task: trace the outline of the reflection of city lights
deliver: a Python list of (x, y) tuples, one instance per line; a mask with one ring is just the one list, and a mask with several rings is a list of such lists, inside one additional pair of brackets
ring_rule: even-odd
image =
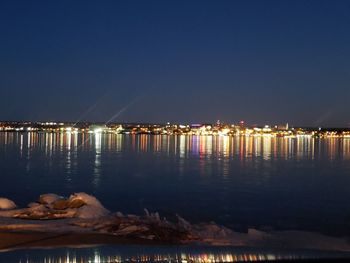
[(275, 159), (284, 160), (311, 160), (346, 161), (350, 160), (350, 139), (336, 137), (316, 138), (309, 136), (281, 137), (269, 136), (213, 136), (201, 135), (197, 136), (179, 135), (129, 135), (101, 132), (94, 134), (80, 133), (76, 134), (63, 132), (55, 133), (28, 132), (20, 133), (2, 131), (0, 135), (0, 146), (16, 146), (18, 150), (18, 155), (25, 157), (25, 166), (28, 171), (33, 168), (31, 159), (34, 154), (40, 153), (49, 167), (54, 167), (54, 157), (59, 153), (65, 163), (67, 174), (74, 174), (78, 169), (79, 152), (88, 150), (94, 152), (94, 158), (91, 163), (92, 182), (95, 187), (99, 186), (102, 172), (102, 167), (101, 163), (104, 152), (117, 152), (121, 155), (131, 152), (148, 153), (154, 153), (158, 156), (167, 156), (178, 161), (177, 173), (183, 175), (188, 167), (189, 159), (196, 160), (190, 164), (202, 175), (206, 175), (218, 168), (221, 175), (230, 176), (235, 173), (232, 163), (235, 159), (240, 161), (241, 165), (257, 165), (261, 162), (270, 161)]
[[(79, 262), (84, 263), (99, 263), (104, 262), (108, 263), (115, 262), (119, 263), (124, 262), (142, 262), (146, 263), (151, 262), (167, 263), (171, 262), (178, 263), (210, 263), (243, 262), (249, 262), (282, 260), (291, 260), (308, 258), (307, 256), (290, 253), (281, 253), (277, 254), (265, 253), (250, 253), (218, 252), (215, 253), (211, 252), (180, 252), (160, 253), (138, 254), (140, 253), (130, 254), (111, 255), (105, 256), (101, 255), (98, 250), (95, 250), (91, 256), (88, 255), (84, 256), (71, 255), (68, 253), (64, 256), (53, 256), (49, 257), (45, 256), (40, 262), (63, 263), (75, 263)], [(30, 256), (26, 256), (26, 262), (32, 262)]]
[(307, 158), (314, 159), (326, 153), (331, 161), (337, 158), (350, 159), (350, 138), (329, 137), (325, 138), (316, 138), (301, 135), (293, 137), (278, 137), (266, 135), (258, 136), (209, 136), (203, 135), (195, 136), (179, 135), (181, 136), (154, 135), (154, 137), (147, 134), (141, 135), (133, 135), (127, 136), (119, 134), (102, 132), (102, 129), (95, 129), (93, 137), (83, 133), (79, 134), (73, 132), (47, 133), (28, 132), (17, 135), (11, 132), (4, 132), (0, 133), (1, 143), (6, 144), (18, 143), (18, 148), (22, 153), (26, 151), (30, 156), (30, 149), (41, 148), (49, 157), (58, 149), (61, 151), (68, 150), (75, 154), (77, 147), (90, 147), (93, 143), (99, 157), (102, 147), (106, 147), (110, 150), (115, 150), (121, 153), (125, 147), (130, 147), (134, 150), (141, 152), (153, 152), (179, 155), (180, 158), (186, 158), (190, 155), (204, 157), (207, 159), (211, 156), (221, 156), (225, 157), (238, 156), (246, 158), (261, 157), (268, 160), (272, 157), (281, 157), (284, 159), (296, 158), (301, 159)]

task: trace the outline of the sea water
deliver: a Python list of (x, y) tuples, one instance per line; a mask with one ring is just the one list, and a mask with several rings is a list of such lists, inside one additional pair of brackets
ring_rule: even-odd
[(195, 136), (96, 134), (20, 132), (0, 132), (0, 197), (6, 197), (16, 202), (21, 207), (37, 199), (40, 194), (51, 193), (67, 196), (75, 192), (85, 192), (96, 196), (108, 209), (125, 213), (142, 214), (145, 207), (150, 211), (158, 211), (162, 217), (172, 219), (176, 213), (192, 222), (213, 221), (239, 231), (245, 231), (249, 228), (265, 230), (305, 230), (337, 236), (348, 236), (350, 232), (350, 138), (322, 138), (303, 137), (289, 138), (235, 136)]

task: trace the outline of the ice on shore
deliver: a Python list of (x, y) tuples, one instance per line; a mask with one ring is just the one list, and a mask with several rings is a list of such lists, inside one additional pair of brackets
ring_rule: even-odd
[(75, 216), (79, 218), (97, 218), (106, 216), (110, 213), (109, 212), (95, 197), (82, 192), (80, 193), (76, 193), (70, 196), (69, 201), (70, 203), (80, 201), (84, 203), (81, 207), (77, 209), (77, 212)]
[(177, 244), (187, 244), (196, 243), (214, 245), (222, 245), (256, 247), (298, 248), (335, 250), (342, 251), (350, 251), (350, 244), (346, 238), (331, 237), (317, 233), (298, 231), (275, 231), (265, 232), (250, 228), (247, 233), (237, 232), (213, 222), (207, 223), (192, 224), (178, 215), (176, 222), (171, 222), (162, 217), (156, 212), (152, 213), (145, 209), (145, 215), (125, 215), (120, 212), (111, 213), (93, 196), (83, 193), (76, 193), (67, 198), (52, 194), (41, 195), (37, 202), (30, 203), (27, 208), (17, 209), (13, 201), (0, 197), (0, 229), (11, 231), (25, 231), (29, 230), (41, 232), (76, 233), (86, 232), (107, 234), (133, 240), (146, 240), (150, 241)]
[(16, 208), (16, 204), (11, 200), (6, 198), (0, 198), (0, 210), (5, 210), (12, 209)]
[(51, 219), (76, 218), (97, 218), (109, 215), (109, 211), (94, 197), (85, 193), (75, 193), (67, 199), (54, 194), (45, 194), (40, 196), (37, 202), (30, 203), (27, 208), (19, 209), (15, 209), (16, 207), (12, 200), (4, 199), (1, 208), (8, 210), (0, 211), (0, 217), (10, 217), (24, 219), (34, 219), (38, 220)]
[(58, 195), (51, 193), (46, 194), (40, 195), (38, 202), (38, 203), (43, 204), (48, 204), (48, 205), (52, 204), (58, 200), (62, 199), (63, 197), (58, 196)]

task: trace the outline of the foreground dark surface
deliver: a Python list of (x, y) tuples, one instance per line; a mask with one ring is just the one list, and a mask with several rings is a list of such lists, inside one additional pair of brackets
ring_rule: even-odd
[(3, 262), (66, 262), (92, 262), (96, 263), (109, 262), (177, 262), (181, 263), (190, 262), (199, 263), (214, 262), (252, 262), (256, 261), (263, 262), (349, 262), (350, 258), (350, 253), (344, 253), (314, 250), (299, 250), (251, 248), (243, 247), (231, 247), (191, 246), (129, 245), (124, 245), (120, 244), (116, 245), (81, 247), (77, 247), (49, 249), (34, 249), (30, 250), (26, 249), (0, 253), (0, 261)]

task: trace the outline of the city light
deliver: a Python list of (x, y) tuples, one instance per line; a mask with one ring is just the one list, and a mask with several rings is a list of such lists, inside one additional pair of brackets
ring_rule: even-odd
[(111, 123), (107, 125), (103, 124), (89, 123), (61, 123), (51, 122), (0, 122), (0, 131), (27, 132), (49, 132), (83, 133), (93, 133), (136, 134), (165, 135), (186, 135), (209, 136), (242, 136), (265, 137), (277, 137), (296, 138), (303, 137), (326, 138), (335, 138), (339, 137), (350, 138), (350, 128), (338, 129), (310, 128), (290, 127), (288, 123), (285, 125), (273, 125), (251, 126), (242, 121), (237, 124), (227, 124), (220, 122), (213, 124), (169, 124), (145, 124), (139, 123), (135, 124)]

